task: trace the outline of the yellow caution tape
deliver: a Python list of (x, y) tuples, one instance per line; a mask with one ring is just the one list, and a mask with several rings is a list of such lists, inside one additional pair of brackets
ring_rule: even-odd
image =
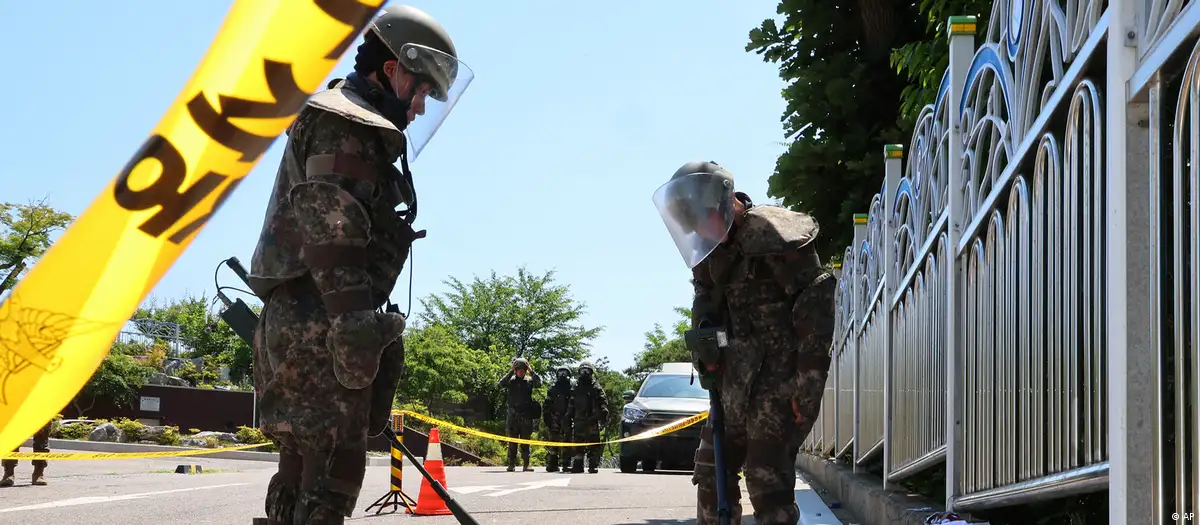
[(27, 460), (109, 460), (138, 459), (193, 456), (205, 455), (220, 452), (242, 450), (270, 445), (270, 443), (260, 443), (247, 445), (210, 449), (201, 449), (177, 451), (151, 452), (110, 453), (96, 452), (14, 452), (0, 453), (0, 459)]
[(123, 324), (280, 134), (293, 122), (299, 110), (382, 6), (383, 0), (237, 0), (200, 65), (157, 126), (122, 170), (39, 261), (0, 307), (0, 450), (12, 450), (41, 427), (75, 396), (97, 369)]
[(446, 428), (463, 433), (510, 443), (556, 447), (577, 447), (603, 445), (649, 439), (679, 431), (707, 419), (708, 415), (707, 411), (638, 433), (634, 435), (610, 441), (574, 443), (557, 442), (517, 438), (494, 434), (466, 427), (414, 412), (403, 410), (394, 410), (392, 414), (403, 414), (436, 426), (440, 428)]

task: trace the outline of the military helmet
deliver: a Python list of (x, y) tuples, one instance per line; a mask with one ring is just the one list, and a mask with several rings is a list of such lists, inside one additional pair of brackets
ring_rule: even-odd
[(384, 43), (402, 65), (415, 75), (430, 83), (432, 87), (429, 97), (444, 103), (447, 99), (447, 95), (457, 76), (459, 63), (455, 46), (448, 33), (441, 24), (428, 14), (412, 6), (402, 5), (386, 7), (381, 14), (372, 21), (368, 28)]
[[(690, 175), (703, 174), (722, 182), (721, 186), (710, 184), (680, 186), (684, 191), (672, 192), (666, 204), (672, 214), (694, 224), (699, 219), (692, 216), (700, 209), (721, 209), (733, 204), (725, 195), (732, 195), (733, 181), (733, 175), (726, 169), (712, 161), (694, 161), (683, 164), (671, 177), (670, 182)], [(728, 189), (723, 191), (722, 186)]]
[(527, 359), (523, 358), (516, 358), (513, 362), (513, 368), (522, 368), (529, 369), (529, 363)]
[(590, 361), (583, 361), (578, 365), (578, 369), (582, 372), (582, 370), (587, 369), (595, 373), (595, 368)]

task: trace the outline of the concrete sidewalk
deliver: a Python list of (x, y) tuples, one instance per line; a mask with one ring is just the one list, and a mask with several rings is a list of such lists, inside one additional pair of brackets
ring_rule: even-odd
[[(198, 448), (129, 443), (97, 442), (74, 440), (55, 439), (51, 438), (49, 445), (51, 451), (67, 450), (93, 452), (116, 453), (140, 453), (177, 452), (203, 450)], [(236, 450), (204, 454), (198, 457), (217, 459), (246, 460), (253, 461), (278, 462), (279, 458), (278, 452), (262, 452), (251, 450)], [(368, 456), (368, 466), (385, 466), (390, 465), (390, 456)], [(26, 440), (22, 447), (32, 448), (32, 438)]]

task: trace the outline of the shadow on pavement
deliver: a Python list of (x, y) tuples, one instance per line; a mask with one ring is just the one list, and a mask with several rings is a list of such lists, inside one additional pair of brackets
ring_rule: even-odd
[[(696, 519), (649, 519), (641, 521), (620, 523), (614, 525), (694, 525), (697, 523)], [(755, 522), (752, 516), (744, 516), (742, 520), (742, 525), (754, 525)]]

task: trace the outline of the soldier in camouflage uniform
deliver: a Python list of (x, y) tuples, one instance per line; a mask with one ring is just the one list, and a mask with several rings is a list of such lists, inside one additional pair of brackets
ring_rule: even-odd
[[(548, 389), (543, 410), (543, 420), (547, 433), (546, 440), (554, 442), (569, 442), (572, 426), (572, 407), (573, 388), (569, 367), (561, 366), (556, 369), (556, 382)], [(572, 455), (568, 451), (568, 447), (549, 447), (547, 457), (547, 472), (558, 472), (562, 461), (563, 470), (570, 469), (566, 462)]]
[[(595, 377), (595, 368), (591, 363), (585, 361), (578, 366), (579, 376), (573, 394), (573, 418), (572, 443), (598, 442), (601, 438), (601, 432), (608, 420), (609, 411), (606, 393)], [(594, 445), (586, 447), (576, 447), (576, 453), (572, 467), (573, 473), (582, 473), (584, 468), (584, 456), (586, 454), (588, 473), (597, 473), (603, 445)]]
[(352, 514), (364, 476), (367, 438), (384, 431), (403, 366), (405, 316), (390, 306), (382, 313), (415, 239), (425, 236), (412, 228), (418, 205), (408, 161), (420, 152), (473, 77), (469, 69), (457, 61), (455, 47), (445, 30), (429, 15), (409, 6), (387, 7), (369, 27), (355, 58), (355, 72), (311, 97), (291, 127), (250, 271), (251, 288), (265, 302), (254, 340), (254, 379), (259, 400), (260, 428), (279, 447), (280, 459), (264, 500), (267, 518), (255, 518), (255, 524), (340, 524)]
[[(506, 436), (530, 440), (539, 409), (532, 397), (533, 390), (542, 386), (542, 379), (524, 358), (518, 358), (513, 361), (512, 369), (499, 381), (500, 387), (507, 389)], [(508, 443), (508, 472), (515, 471), (518, 444)], [(530, 444), (519, 445), (523, 462), (523, 471), (532, 471), (530, 464)]]
[[(32, 439), (33, 452), (50, 452), (49, 443), (53, 422), (53, 420), (46, 424), (43, 428), (36, 432)], [(12, 487), (15, 483), (15, 469), (19, 460), (11, 459), (6, 459), (1, 461), (3, 468), (3, 475), (0, 479), (0, 488)], [(43, 472), (48, 464), (45, 459), (35, 459), (31, 461), (34, 468), (32, 475), (31, 485), (42, 486), (47, 485)], [(19, 446), (12, 451), (19, 452)]]
[[(799, 444), (808, 434), (818, 413), (830, 361), (836, 280), (820, 263), (816, 249), (818, 223), (808, 215), (773, 206), (755, 206), (746, 194), (733, 191), (733, 177), (728, 171), (712, 162), (691, 162), (681, 167), (654, 195), (654, 201), (694, 278), (693, 328), (722, 327), (728, 341), (717, 359), (705, 361), (693, 349), (693, 358), (707, 388), (716, 387), (721, 394), (725, 418), (724, 463), (727, 473), (727, 496), (734, 525), (742, 521), (737, 472), (743, 467), (757, 525), (794, 525), (798, 520), (798, 509), (794, 501), (795, 459)], [(709, 421), (702, 430), (702, 441), (696, 452), (693, 483), (698, 485), (697, 525), (717, 524), (716, 460), (712, 443), (713, 430)], [(719, 287), (724, 296), (718, 305), (711, 304)]]

